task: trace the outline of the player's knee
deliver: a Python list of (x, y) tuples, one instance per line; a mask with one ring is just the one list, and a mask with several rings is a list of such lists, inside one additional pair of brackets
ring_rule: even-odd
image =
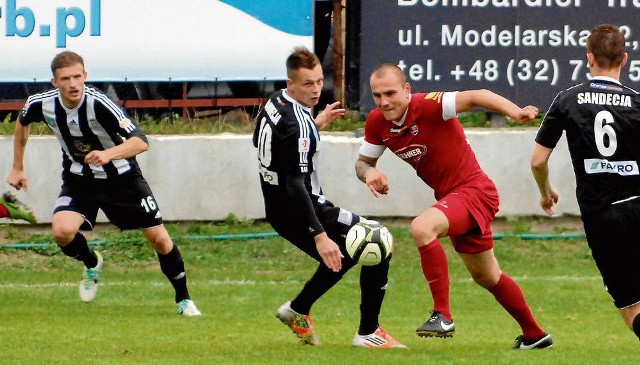
[(59, 246), (64, 246), (71, 242), (75, 236), (77, 234), (78, 230), (72, 227), (67, 226), (58, 224), (52, 224), (52, 233), (56, 242), (57, 242)]
[(411, 226), (411, 232), (415, 245), (419, 247), (429, 243), (437, 238), (437, 232), (434, 225), (427, 220), (421, 217), (417, 217), (412, 220)]
[(473, 281), (485, 289), (489, 289), (493, 287), (497, 284), (499, 280), (499, 276), (495, 275), (492, 271), (475, 271), (471, 273)]

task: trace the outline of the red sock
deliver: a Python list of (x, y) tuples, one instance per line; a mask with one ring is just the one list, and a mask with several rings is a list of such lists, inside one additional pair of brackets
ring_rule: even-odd
[(523, 332), (524, 338), (528, 340), (535, 340), (541, 338), (545, 333), (538, 325), (535, 320), (520, 288), (518, 284), (505, 273), (502, 273), (501, 277), (496, 285), (488, 290), (493, 294), (496, 299), (519, 324)]
[(7, 208), (2, 204), (0, 204), (0, 218), (2, 218), (9, 217), (9, 213)]
[(446, 254), (440, 242), (436, 239), (425, 246), (419, 247), (419, 251), (421, 259), (421, 264), (423, 273), (429, 285), (434, 304), (433, 310), (439, 312), (448, 319), (452, 319), (450, 308), (449, 295), (450, 282), (449, 278), (448, 265)]

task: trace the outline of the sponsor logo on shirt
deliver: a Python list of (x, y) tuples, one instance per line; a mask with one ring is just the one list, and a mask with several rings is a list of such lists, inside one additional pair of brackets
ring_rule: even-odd
[(422, 156), (426, 154), (427, 150), (427, 146), (422, 145), (413, 144), (402, 148), (394, 152), (397, 156), (404, 160), (408, 162), (416, 161), (420, 160)]
[(610, 90), (620, 92), (623, 90), (622, 88), (614, 85), (602, 84), (593, 82), (589, 84), (589, 87), (592, 88), (604, 90)]
[(605, 159), (585, 159), (584, 161), (585, 173), (590, 174), (610, 173), (617, 174), (623, 176), (638, 175), (640, 174), (637, 162), (635, 161), (609, 161)]

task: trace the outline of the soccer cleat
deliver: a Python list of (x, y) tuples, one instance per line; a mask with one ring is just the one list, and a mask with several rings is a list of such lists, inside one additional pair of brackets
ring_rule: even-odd
[(97, 293), (98, 288), (98, 284), (101, 275), (103, 263), (103, 257), (99, 252), (95, 251), (98, 261), (97, 265), (93, 268), (85, 268), (82, 275), (82, 279), (79, 285), (79, 291), (80, 299), (84, 302), (91, 302), (95, 297)]
[(451, 320), (447, 320), (441, 313), (437, 311), (433, 311), (431, 317), (420, 327), (416, 331), (417, 335), (423, 337), (432, 337), (432, 336), (445, 338), (454, 336), (455, 330), (455, 323)]
[(552, 338), (550, 334), (545, 333), (545, 335), (539, 339), (531, 341), (525, 340), (523, 335), (518, 336), (515, 340), (514, 344), (512, 348), (518, 350), (541, 349), (548, 348), (552, 347), (553, 343)]
[(361, 335), (356, 333), (354, 338), (351, 344), (356, 347), (377, 348), (406, 348), (406, 346), (401, 343), (385, 331), (382, 327), (378, 327), (374, 333), (367, 335)]
[(183, 299), (183, 300), (178, 303), (177, 302), (178, 308), (178, 313), (179, 315), (188, 316), (199, 316), (202, 314), (201, 313), (192, 300), (188, 299)]
[(8, 218), (16, 220), (24, 220), (32, 224), (37, 223), (35, 217), (31, 211), (29, 207), (19, 201), (14, 195), (9, 192), (4, 192), (0, 198), (0, 204), (2, 204), (6, 207), (9, 214)]
[(293, 330), (293, 331), (300, 339), (303, 344), (308, 344), (314, 346), (319, 344), (319, 342), (314, 331), (311, 318), (309, 315), (302, 315), (291, 309), (290, 303), (292, 302), (288, 301), (277, 310), (276, 316), (281, 322)]

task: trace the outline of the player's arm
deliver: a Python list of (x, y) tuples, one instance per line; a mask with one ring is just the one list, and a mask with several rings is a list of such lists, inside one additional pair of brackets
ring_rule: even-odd
[(340, 271), (342, 266), (342, 254), (337, 244), (328, 237), (315, 212), (312, 201), (306, 189), (304, 182), (306, 174), (291, 174), (287, 176), (286, 190), (290, 200), (296, 202), (294, 206), (295, 211), (291, 213), (298, 217), (303, 217), (302, 221), (307, 222), (307, 227), (314, 236), (316, 248), (325, 265), (335, 272)]
[(549, 171), (548, 162), (553, 149), (541, 145), (536, 143), (531, 156), (531, 169), (540, 193), (540, 204), (543, 209), (548, 215), (552, 216), (554, 213), (552, 208), (558, 201), (559, 196), (557, 191), (551, 184), (549, 178)]
[(456, 96), (456, 113), (468, 111), (474, 108), (482, 108), (488, 110), (497, 112), (507, 116), (517, 122), (522, 123), (532, 120), (538, 115), (538, 108), (530, 105), (521, 108), (509, 100), (487, 89), (478, 89), (458, 92)]
[(375, 197), (379, 197), (381, 194), (386, 195), (389, 190), (389, 186), (387, 178), (385, 174), (376, 168), (378, 158), (368, 157), (360, 154), (355, 164), (356, 175), (358, 179), (365, 183)]
[(19, 121), (15, 121), (14, 146), (14, 151), (12, 168), (7, 179), (8, 184), (18, 190), (23, 189), (27, 190), (28, 184), (26, 173), (24, 170), (24, 155), (30, 131), (30, 124), (24, 125)]
[(98, 167), (108, 163), (113, 160), (130, 158), (135, 156), (148, 150), (149, 146), (146, 141), (137, 136), (135, 136), (125, 140), (122, 144), (120, 144), (104, 150), (94, 150), (88, 153), (85, 157), (84, 162)]
[(325, 109), (316, 116), (315, 120), (317, 128), (320, 130), (324, 129), (325, 127), (339, 118), (344, 116), (345, 112), (345, 108), (339, 108), (340, 103), (339, 101), (327, 105)]

